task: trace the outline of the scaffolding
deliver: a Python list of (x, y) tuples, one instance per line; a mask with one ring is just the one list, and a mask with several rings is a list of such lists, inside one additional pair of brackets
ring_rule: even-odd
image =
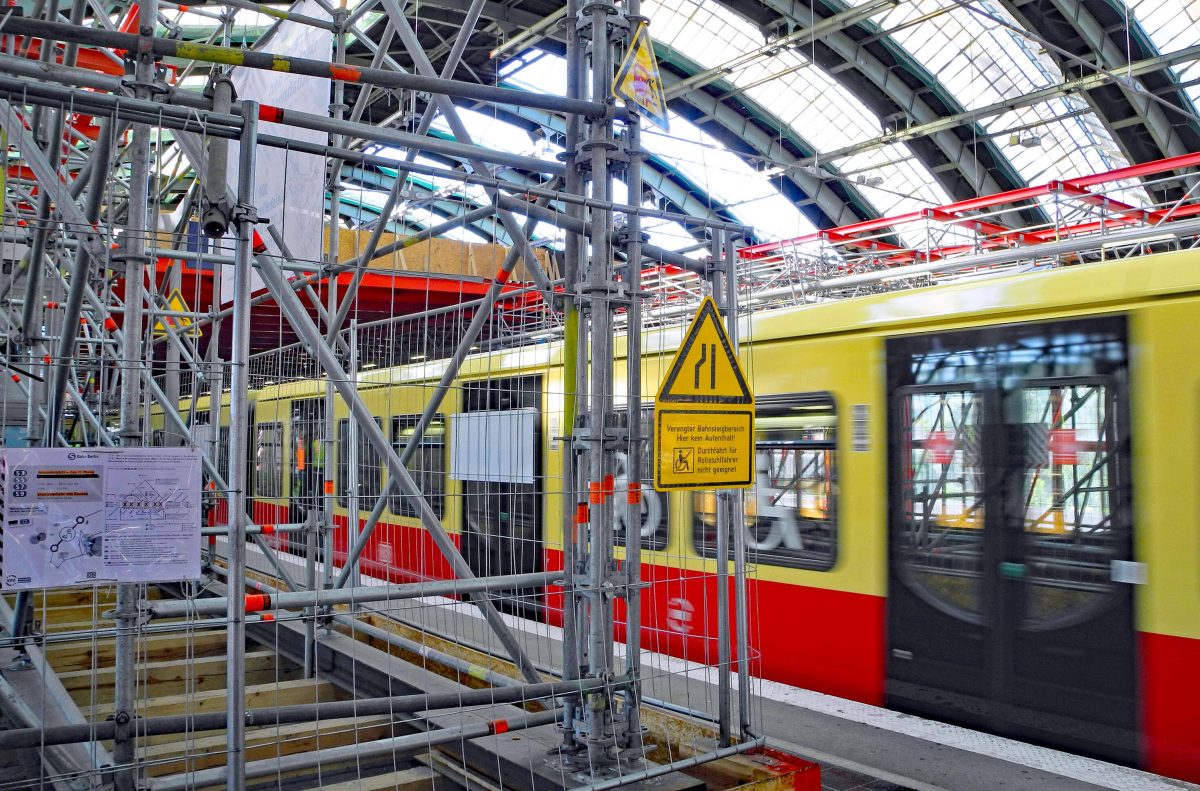
[[(739, 226), (712, 222), (709, 256), (698, 260), (652, 246), (640, 229), (644, 213), (695, 224), (693, 219), (622, 203), (612, 186), (619, 176), (631, 195), (641, 195), (640, 110), (611, 100), (613, 76), (641, 20), (638, 1), (566, 4), (568, 93), (553, 96), (452, 80), (484, 3), (474, 1), (439, 73), (404, 8), (393, 0), (346, 9), (315, 0), (279, 12), (273, 35), (325, 36), (332, 59), (235, 47), (235, 9), (265, 7), (233, 0), (205, 11), (220, 21), (207, 44), (175, 37), (184, 6), (142, 0), (116, 19), (88, 18), (87, 3), (75, 2), (65, 23), (56, 1), (0, 15), (0, 145), (8, 151), (3, 227), (6, 260), (3, 362), (19, 395), (5, 397), (6, 417), (24, 411), (22, 439), (32, 447), (187, 447), (202, 456), (205, 558), (199, 579), (33, 590), (2, 598), (1, 750), (27, 750), (1, 788), (196, 789), (210, 787), (422, 787), (433, 774), (461, 786), (616, 788), (662, 777), (663, 788), (699, 787), (686, 770), (761, 749), (765, 738), (753, 729), (751, 622), (744, 586), (749, 571), (737, 497), (723, 497), (716, 571), (693, 571), (658, 538), (667, 516), (648, 485), (645, 395), (654, 388), (642, 355), (644, 265), (686, 267), (719, 300), (737, 344)], [(291, 185), (266, 209), (278, 162), (287, 173), (313, 166), (337, 208), (344, 165), (392, 177), (382, 218), (395, 215), (414, 176), (480, 190), (483, 202), (440, 224), (386, 243), (382, 220), (345, 255), (336, 209), (316, 244), (300, 244), (292, 204), (319, 185)], [(489, 219), (513, 242), (489, 278), (467, 278), (378, 272), (372, 262), (465, 223)], [(551, 160), (474, 145), (456, 99), (567, 114), (566, 156)], [(320, 114), (238, 95), (254, 71), (312, 80), (332, 98)], [(411, 132), (363, 122), (361, 102), (371, 90), (429, 99)], [(372, 67), (347, 65), (347, 38), (372, 41), (362, 30), (368, 8), (382, 20)], [(802, 768), (774, 757), (726, 771), (730, 779), (775, 781)], [(565, 234), (564, 253), (552, 262), (534, 244), (539, 222)], [(641, 613), (672, 608), (678, 633), (658, 635)], [(650, 578), (640, 562), (653, 549), (671, 574)], [(404, 70), (385, 51), (395, 38), (414, 65)], [(404, 287), (424, 294), (424, 305), (396, 307)], [(388, 295), (374, 314), (363, 307), (370, 288)], [(500, 177), (500, 166), (534, 174), (522, 184)], [(509, 455), (488, 461), (489, 443), (511, 446)], [(463, 168), (432, 164), (426, 154), (457, 159)], [(184, 87), (206, 67), (204, 92)], [(453, 137), (427, 133), (437, 117)]]

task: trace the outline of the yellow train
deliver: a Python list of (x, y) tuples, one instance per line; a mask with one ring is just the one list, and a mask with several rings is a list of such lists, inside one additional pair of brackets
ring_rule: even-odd
[[(745, 528), (756, 571), (750, 589), (756, 675), (1132, 764), (1171, 776), (1200, 781), (1200, 733), (1191, 714), (1200, 708), (1200, 503), (1195, 483), (1200, 477), (1200, 362), (1190, 333), (1200, 326), (1200, 252), (1179, 252), (761, 313), (742, 325), (743, 363), (757, 398), (756, 487), (747, 494)], [(440, 518), (477, 572), (488, 574), (556, 568), (562, 563), (563, 350), (545, 343), (470, 357), (410, 466)], [(257, 522), (293, 522), (324, 501), (326, 479), (334, 481), (335, 557), (345, 557), (347, 521), (365, 519), (385, 483), (378, 459), (364, 445), (355, 476), (345, 462), (349, 436), (346, 408), (339, 400), (327, 415), (322, 381), (299, 381), (255, 393), (251, 448), (254, 514)], [(712, 494), (646, 494), (642, 507), (644, 644), (653, 650), (709, 658), (717, 628), (713, 607), (715, 525)], [(363, 557), (363, 572), (395, 580), (447, 576), (450, 570), (418, 524), (411, 502), (394, 496)], [(389, 439), (403, 447), (443, 368), (431, 362), (363, 374), (359, 390)], [(682, 336), (679, 329), (648, 333), (642, 372), (649, 400)], [(541, 591), (538, 615), (555, 622), (561, 602), (555, 591)], [(627, 487), (620, 456), (614, 488)], [(332, 420), (332, 447), (320, 442)]]

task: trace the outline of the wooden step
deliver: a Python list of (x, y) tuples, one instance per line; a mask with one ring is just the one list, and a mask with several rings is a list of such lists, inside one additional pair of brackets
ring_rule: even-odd
[[(384, 717), (366, 718), (344, 718), (329, 720), (248, 729), (246, 735), (246, 760), (251, 761), (312, 751), (320, 748), (375, 741), (393, 736), (389, 720)], [(140, 752), (147, 763), (147, 774), (157, 777), (225, 765), (227, 744), (224, 732), (210, 731), (194, 737), (179, 735), (173, 741), (148, 746)]]
[[(59, 633), (75, 631), (87, 633), (97, 630), (113, 630), (117, 624), (113, 621), (102, 619), (96, 621), (86, 620), (48, 620), (43, 628), (37, 625), (38, 621), (35, 617), (35, 631), (41, 630), (47, 633)], [(156, 619), (152, 623), (157, 627), (173, 623), (178, 624), (186, 624), (188, 619), (182, 618)], [(206, 630), (205, 626), (194, 623), (190, 631), (194, 633)], [(99, 639), (109, 640), (114, 639), (110, 636), (105, 636)]]
[[(141, 661), (156, 661), (222, 655), (226, 653), (227, 639), (224, 631), (204, 631), (206, 632), (159, 634), (137, 637), (137, 654)], [(50, 644), (46, 649), (47, 658), (52, 667), (61, 672), (112, 666), (115, 660), (114, 640), (109, 639), (93, 641), (84, 639), (70, 642)]]
[(431, 768), (422, 766), (360, 779), (321, 786), (322, 791), (433, 791), (436, 775)]
[[(90, 606), (95, 602), (102, 607), (113, 607), (116, 599), (116, 587), (109, 585), (101, 588), (63, 588), (34, 591), (33, 596), (34, 607), (38, 609), (69, 606)], [(147, 590), (147, 598), (156, 600), (162, 597), (161, 590), (151, 585)], [(4, 595), (10, 606), (14, 605), (16, 596), (13, 592)]]
[[(258, 708), (340, 700), (348, 698), (332, 684), (314, 679), (296, 679), (246, 687), (246, 708)], [(141, 695), (137, 705), (137, 715), (147, 717), (226, 711), (226, 689), (217, 689), (202, 692), (153, 697), (147, 700)], [(113, 704), (109, 703), (95, 707), (100, 716), (106, 716), (112, 713)]]
[[(180, 659), (138, 664), (136, 697), (175, 695), (215, 690), (226, 688), (227, 657), (222, 655), (190, 659)], [(83, 706), (92, 703), (112, 703), (115, 691), (115, 668), (108, 667), (59, 673), (59, 678), (78, 705)], [(287, 663), (282, 669), (275, 654), (267, 650), (246, 653), (246, 672), (244, 683), (248, 685), (261, 685), (298, 678), (302, 670)]]

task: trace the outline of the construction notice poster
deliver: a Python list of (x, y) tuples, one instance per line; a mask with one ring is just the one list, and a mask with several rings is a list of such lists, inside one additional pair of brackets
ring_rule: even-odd
[(0, 526), (0, 590), (16, 590), (114, 582), (165, 582), (200, 578), (201, 539), (201, 457), (197, 448), (93, 448), (81, 449), (33, 448), (4, 450), (0, 458), (0, 485), (3, 489), (3, 520)]

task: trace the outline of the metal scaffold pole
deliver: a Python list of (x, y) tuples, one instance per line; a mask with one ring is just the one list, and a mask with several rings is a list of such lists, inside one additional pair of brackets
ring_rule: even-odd
[[(247, 506), (247, 467), (241, 460), (248, 457), (250, 306), (253, 228), (257, 218), (252, 203), (256, 157), (258, 108), (255, 102), (244, 102), (245, 130), (239, 150), (238, 204), (235, 211), (237, 226), (234, 279), (233, 350), (231, 357), (230, 447), (228, 477), (229, 493), (229, 533), (228, 582), (231, 592), (245, 591)], [(229, 597), (227, 612), (228, 677), (231, 681), (227, 702), (227, 789), (241, 791), (245, 785), (245, 689), (241, 681), (245, 673), (245, 598), (234, 594)]]
[[(568, 34), (591, 43), (590, 99), (607, 107), (606, 113), (589, 118), (571, 162), (590, 182), (590, 196), (596, 203), (590, 209), (585, 230), (591, 248), (585, 267), (582, 258), (571, 289), (578, 296), (583, 319), (575, 349), (577, 369), (580, 417), (575, 423), (572, 443), (578, 456), (578, 467), (567, 466), (576, 477), (567, 484), (576, 487), (577, 519), (568, 539), (572, 544), (568, 582), (567, 657), (585, 678), (605, 678), (614, 672), (614, 598), (627, 595), (630, 571), (620, 574), (615, 559), (614, 517), (619, 506), (612, 500), (618, 434), (614, 408), (614, 319), (620, 295), (614, 275), (613, 212), (608, 209), (615, 172), (612, 159), (620, 144), (614, 133), (615, 110), (610, 89), (615, 58), (615, 28), (624, 24), (615, 5), (591, 2), (568, 18)], [(593, 776), (602, 776), (619, 766), (619, 751), (628, 745), (638, 696), (634, 686), (621, 707), (614, 706), (614, 695), (593, 693), (571, 702), (575, 709), (565, 717), (572, 729), (565, 737), (565, 747), (576, 752)], [(572, 66), (582, 71), (583, 41), (576, 41), (572, 51), (580, 59)], [(631, 522), (629, 535), (641, 535)], [(630, 413), (630, 424), (641, 418)], [(627, 659), (636, 668), (638, 658)], [(637, 607), (636, 594), (629, 606)], [(641, 363), (630, 358), (631, 367)]]
[[(120, 438), (123, 445), (140, 445), (143, 440), (142, 426), (143, 320), (144, 283), (147, 262), (146, 247), (150, 230), (149, 209), (152, 127), (144, 122), (133, 125), (131, 144), (129, 195), (127, 206), (125, 249), (124, 335), (121, 350)], [(134, 791), (137, 783), (136, 738), (131, 726), (135, 714), (137, 673), (136, 635), (139, 586), (132, 584), (118, 584), (115, 617), (117, 625), (114, 716), (118, 726), (114, 739), (114, 759), (117, 765), (116, 780), (117, 791)], [(154, 97), (155, 59), (149, 50), (139, 49), (134, 62), (133, 89), (135, 99), (150, 100)], [(158, 0), (145, 0), (140, 6), (140, 34), (152, 37), (158, 12)]]
[[(627, 509), (625, 518), (626, 644), (626, 674), (633, 679), (626, 700), (627, 723), (622, 746), (629, 749), (640, 748), (642, 741), (640, 710), (641, 636), (641, 563), (643, 491), (642, 451), (647, 438), (642, 436), (642, 367), (641, 360), (642, 338), (641, 279), (643, 238), (640, 213), (631, 210), (625, 217), (626, 280), (629, 297), (626, 336), (627, 416), (628, 436), (626, 456), (627, 502), (613, 504)], [(627, 165), (626, 180), (628, 205), (640, 208), (643, 185), (642, 168), (646, 153), (641, 147), (641, 121), (637, 113), (631, 113), (626, 125)], [(629, 0), (627, 17), (631, 34), (642, 21), (640, 0)]]

